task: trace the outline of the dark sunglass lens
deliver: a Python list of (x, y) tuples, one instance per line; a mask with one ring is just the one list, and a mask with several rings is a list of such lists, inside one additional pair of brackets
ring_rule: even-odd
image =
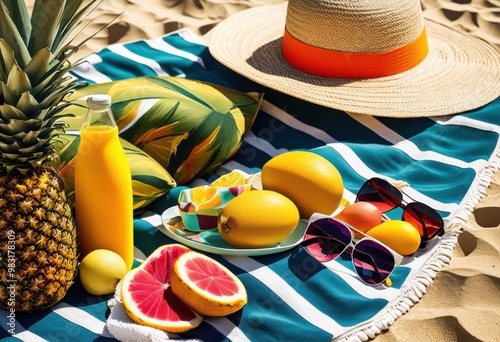
[(423, 203), (417, 202), (412, 202), (407, 205), (403, 214), (403, 219), (408, 222), (414, 225), (419, 231), (423, 241), (427, 241), (437, 235), (442, 229), (444, 225), (443, 221), (441, 217), (435, 210)]
[(391, 210), (400, 205), (402, 200), (402, 195), (400, 191), (392, 185), (386, 181), (382, 179), (376, 178), (372, 178), (363, 185), (359, 191), (357, 196), (356, 201), (360, 201), (372, 203), (374, 205), (382, 212), (386, 212)]
[(393, 256), (390, 251), (383, 246), (376, 242), (371, 240), (362, 240), (356, 244), (352, 254), (353, 261), (356, 271), (362, 280), (368, 284), (375, 285), (383, 283), (394, 269), (395, 265), (395, 261)]
[(352, 240), (350, 230), (346, 227), (338, 222), (329, 218), (323, 218), (312, 222), (309, 226), (304, 237), (304, 240), (301, 244), (311, 255), (319, 261), (323, 262), (335, 259), (342, 253)]

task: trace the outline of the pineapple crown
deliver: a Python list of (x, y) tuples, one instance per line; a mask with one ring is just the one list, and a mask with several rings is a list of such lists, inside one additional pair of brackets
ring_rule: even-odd
[(46, 163), (58, 160), (57, 152), (52, 139), (64, 130), (65, 124), (61, 119), (72, 115), (60, 114), (60, 110), (68, 105), (63, 99), (77, 87), (83, 85), (66, 73), (79, 64), (70, 64), (69, 59), (80, 47), (97, 34), (100, 30), (76, 45), (71, 45), (74, 38), (68, 43), (64, 43), (84, 19), (101, 1), (95, 6), (96, 0), (87, 0), (88, 4), (83, 6), (84, 0), (35, 0), (31, 16), (24, 1), (20, 0), (0, 0), (0, 171), (8, 172), (18, 170), (23, 173)]

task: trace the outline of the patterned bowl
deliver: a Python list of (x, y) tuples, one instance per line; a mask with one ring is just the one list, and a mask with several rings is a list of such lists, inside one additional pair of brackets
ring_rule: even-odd
[(244, 185), (228, 187), (200, 186), (194, 188), (182, 190), (179, 195), (178, 206), (181, 217), (187, 230), (197, 232), (217, 229), (217, 219), (224, 206), (231, 200), (244, 192), (251, 190), (251, 185)]

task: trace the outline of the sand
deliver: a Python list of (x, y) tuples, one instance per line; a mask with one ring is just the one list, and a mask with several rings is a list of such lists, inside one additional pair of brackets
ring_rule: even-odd
[[(500, 172), (496, 173), (488, 190), (470, 217), (470, 228), (460, 235), (450, 263), (440, 272), (424, 297), (388, 330), (376, 338), (376, 342), (401, 341), (434, 341), (500, 341)], [(127, 42), (144, 38), (153, 38), (184, 27), (190, 27), (196, 34), (205, 35), (222, 19), (238, 11), (268, 3), (279, 3), (281, 0), (110, 0), (105, 0), (89, 18), (94, 19), (83, 32), (84, 37), (95, 31), (121, 13), (117, 19), (82, 48), (77, 57), (83, 57), (110, 44)], [(423, 0), (425, 15), (462, 32), (467, 32), (488, 41), (500, 50), (500, 0)]]

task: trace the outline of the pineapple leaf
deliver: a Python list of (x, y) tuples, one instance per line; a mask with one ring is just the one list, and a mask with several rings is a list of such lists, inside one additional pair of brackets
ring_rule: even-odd
[(40, 50), (46, 47), (52, 50), (53, 43), (58, 32), (59, 23), (62, 15), (66, 0), (36, 0), (33, 9), (31, 18), (32, 30), (28, 47), (29, 51), (33, 55)]
[(28, 75), (30, 80), (32, 84), (38, 84), (39, 82), (44, 76), (47, 72), (49, 68), (50, 61), (52, 60), (53, 56), (48, 48), (43, 48), (37, 52), (25, 69), (25, 73)]
[(25, 146), (31, 142), (36, 140), (40, 140), (38, 138), (40, 132), (38, 131), (31, 131), (27, 133), (21, 141), (21, 143)]
[(73, 65), (70, 59), (81, 46), (111, 24), (105, 26), (78, 44), (65, 41), (69, 39), (74, 42), (82, 31), (73, 33), (82, 23), (86, 15), (97, 7), (103, 0), (34, 0), (33, 10), (30, 14), (23, 0), (0, 0), (0, 168), (9, 172), (16, 169), (23, 174), (46, 163), (55, 163), (58, 159), (57, 151), (53, 144), (59, 134), (64, 133), (66, 125), (63, 119), (75, 115), (60, 110), (70, 104), (65, 98), (83, 83), (66, 76), (68, 72), (81, 63)]
[(0, 98), (4, 99), (3, 100), (3, 103), (9, 105), (15, 105), (18, 99), (18, 97), (4, 82), (0, 82)]
[(3, 123), (4, 122), (9, 122), (9, 120), (14, 119), (22, 120), (26, 120), (28, 119), (26, 115), (21, 111), (12, 105), (7, 104), (3, 104), (1, 105), (0, 106), (0, 117)]
[[(8, 144), (6, 145), (8, 146), (12, 146), (13, 144), (17, 144), (17, 142), (13, 137), (9, 136), (1, 136), (0, 139), (0, 143)], [(2, 150), (1, 147), (0, 150)], [(6, 148), (2, 149), (5, 150), (5, 149)]]
[(21, 70), (18, 66), (14, 66), (10, 71), (7, 80), (6, 85), (15, 93), (18, 98), (26, 91), (28, 91), (32, 88), (31, 83), (26, 73)]
[[(79, 26), (84, 18), (94, 9), (89, 10), (97, 0), (93, 0), (83, 8), (79, 12), (78, 10), (81, 5), (83, 1), (81, 0), (76, 0), (70, 1), (65, 6), (61, 22), (58, 33), (53, 46), (52, 53), (60, 50), (68, 37), (73, 32), (75, 28)], [(97, 7), (102, 1), (100, 1)]]
[[(54, 152), (52, 150), (44, 151), (27, 154), (21, 157), (19, 153), (1, 153), (2, 158), (10, 161), (1, 166), (4, 167), (7, 172), (10, 172), (14, 170), (17, 170), (23, 174), (26, 174), (29, 170), (34, 168), (41, 167), (47, 159), (47, 155), (49, 155)], [(31, 167), (26, 167), (27, 163)]]
[(37, 97), (43, 99), (41, 103), (43, 104), (45, 109), (50, 103), (57, 104), (53, 99), (57, 99), (61, 100), (67, 92), (79, 86), (81, 82), (74, 81), (71, 77), (66, 77), (64, 78), (56, 78), (54, 81), (46, 83), (47, 87), (41, 89), (41, 92), (39, 92)]
[(16, 133), (15, 129), (12, 126), (12, 125), (1, 123), (0, 124), (0, 133), (1, 131), (3, 135), (10, 136)]
[(13, 0), (3, 0), (6, 7), (10, 13), (14, 22), (16, 25), (20, 35), (22, 38), (26, 46), (28, 45), (29, 39), (31, 32), (31, 26), (30, 15), (25, 3), (25, 1)]
[(0, 38), (0, 81), (6, 82), (8, 75), (8, 73), (16, 63), (14, 56), (14, 52), (13, 51), (6, 41)]
[(45, 144), (46, 146), (46, 141), (44, 140), (38, 140), (35, 144), (22, 148), (18, 149), (19, 153), (22, 155), (26, 155), (31, 153), (34, 151), (39, 151)]
[(123, 13), (119, 13), (121, 14), (116, 15), (110, 22), (105, 25), (88, 37), (75, 46), (70, 45), (72, 41), (68, 42), (65, 46), (61, 48), (60, 52), (57, 54), (56, 59), (64, 61), (68, 60), (72, 55), (78, 51), (80, 47), (84, 45), (89, 40), (96, 36), (99, 33), (105, 29), (121, 15)]
[[(61, 24), (59, 27), (58, 36), (65, 31), (68, 26), (68, 24), (72, 22), (75, 18), (80, 18), (82, 17), (78, 15), (82, 12), (78, 12), (78, 11), (81, 6), (83, 2), (83, 0), (75, 0), (71, 1), (67, 1), (64, 8), (61, 20)], [(91, 0), (91, 2), (85, 7), (87, 8), (91, 6), (96, 0)]]
[(39, 98), (43, 98), (46, 93), (52, 92), (52, 89), (59, 85), (61, 79), (67, 80), (67, 77), (64, 77), (65, 74), (79, 64), (72, 65), (66, 61), (58, 61), (53, 61), (54, 66), (51, 67), (49, 71), (47, 71), (43, 78), (39, 81), (38, 85), (33, 88), (32, 93), (35, 97)]
[(18, 130), (15, 123), (12, 122), (12, 119), (10, 122), (6, 123), (0, 123), (0, 131), (5, 135), (11, 136), (15, 139), (15, 135), (18, 134)]
[(31, 119), (25, 120), (15, 119), (11, 119), (7, 125), (11, 127), (12, 127), (13, 131), (19, 133), (19, 134), (24, 136), (26, 133), (30, 131), (39, 129), (41, 122), (40, 120)]
[(38, 136), (41, 138), (45, 139), (49, 139), (53, 136), (57, 134), (57, 132), (64, 128), (65, 127), (54, 126), (52, 127), (45, 127), (41, 129)]
[(16, 25), (12, 19), (3, 1), (0, 1), (0, 35), (7, 43), (14, 52), (15, 59), (21, 68), (24, 68), (28, 64), (31, 59), (30, 54), (26, 45)]
[(47, 120), (48, 124), (61, 130), (64, 132), (65, 130), (68, 126), (65, 122), (61, 121), (58, 121), (64, 118), (71, 117), (75, 117), (75, 115), (73, 114), (62, 114), (62, 116), (59, 112), (57, 115), (53, 115), (50, 119)]
[(12, 141), (14, 142), (8, 143), (0, 142), (0, 150), (3, 151), (5, 152), (3, 153), (15, 153), (20, 147), (18, 142), (16, 141)]
[(16, 106), (19, 109), (29, 117), (31, 117), (31, 114), (38, 110), (38, 105), (39, 105), (35, 98), (33, 97), (29, 91), (25, 91), (21, 96)]

